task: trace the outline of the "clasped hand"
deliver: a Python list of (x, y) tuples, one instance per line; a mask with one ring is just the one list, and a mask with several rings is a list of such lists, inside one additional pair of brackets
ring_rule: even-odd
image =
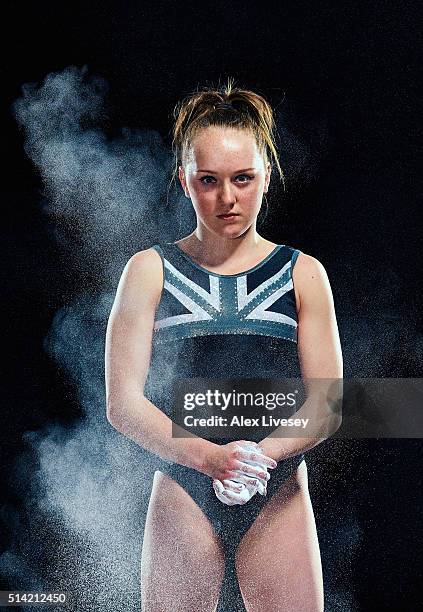
[(262, 449), (255, 443), (244, 441), (239, 441), (237, 447), (240, 452), (239, 457), (239, 461), (246, 465), (245, 469), (232, 471), (235, 475), (228, 479), (219, 480), (213, 478), (213, 488), (218, 499), (223, 503), (227, 505), (246, 504), (257, 492), (264, 496), (267, 492), (267, 482), (270, 477), (268, 472), (268, 468), (274, 468), (278, 465), (273, 459), (264, 455)]

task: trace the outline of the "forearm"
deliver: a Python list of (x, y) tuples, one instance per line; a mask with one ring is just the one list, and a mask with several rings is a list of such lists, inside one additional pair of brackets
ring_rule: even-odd
[(172, 420), (143, 395), (136, 394), (114, 401), (114, 405), (108, 405), (108, 420), (118, 431), (128, 437), (147, 450), (154, 453), (162, 458), (197, 470), (204, 473), (207, 465), (207, 458), (217, 445), (180, 429), (186, 437), (174, 437), (172, 430)]
[(317, 384), (316, 389), (306, 400), (299, 410), (292, 415), (291, 419), (301, 419), (302, 423), (308, 422), (305, 430), (302, 426), (289, 427), (290, 437), (286, 436), (287, 430), (286, 426), (280, 426), (259, 443), (265, 454), (277, 461), (289, 458), (311, 449), (332, 435), (340, 426), (342, 419), (340, 411), (342, 400), (342, 384), (336, 383), (330, 388), (324, 388), (324, 380)]
[(262, 440), (259, 445), (263, 450), (264, 454), (278, 462), (278, 461), (292, 457), (311, 449), (326, 439), (326, 437), (318, 438), (292, 438), (294, 437), (284, 438), (281, 437), (277, 438), (271, 435)]

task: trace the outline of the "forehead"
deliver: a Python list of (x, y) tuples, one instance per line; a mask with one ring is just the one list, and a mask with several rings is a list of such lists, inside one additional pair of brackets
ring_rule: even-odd
[(260, 162), (261, 158), (254, 135), (250, 131), (216, 126), (210, 126), (201, 130), (193, 139), (191, 148), (188, 152), (187, 159), (187, 164), (200, 168), (212, 168), (218, 170), (234, 163), (238, 168), (243, 167), (252, 167), (256, 165)]

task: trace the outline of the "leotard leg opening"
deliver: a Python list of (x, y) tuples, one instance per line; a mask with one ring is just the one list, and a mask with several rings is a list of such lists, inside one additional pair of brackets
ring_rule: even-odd
[(191, 497), (203, 512), (210, 522), (220, 541), (225, 554), (225, 571), (220, 594), (217, 612), (245, 612), (245, 607), (236, 574), (235, 561), (236, 550), (243, 537), (255, 521), (264, 506), (294, 472), (304, 459), (304, 455), (300, 455), (280, 462), (275, 470), (272, 470), (271, 477), (267, 484), (267, 496), (256, 495), (244, 505), (227, 506), (217, 499), (212, 486), (211, 478), (193, 469), (177, 464), (173, 464), (162, 470), (181, 486)]

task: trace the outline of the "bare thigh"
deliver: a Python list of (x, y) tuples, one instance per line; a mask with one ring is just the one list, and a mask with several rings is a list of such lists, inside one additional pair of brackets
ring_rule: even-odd
[(167, 474), (156, 471), (146, 519), (141, 560), (141, 592), (142, 612), (215, 612), (224, 573), (224, 554), (217, 536), (207, 517), (187, 492)]
[(323, 612), (323, 589), (322, 572), (319, 547), (314, 516), (308, 489), (306, 463), (302, 462), (293, 475), (287, 480), (262, 509), (258, 517), (240, 542), (236, 556), (236, 566), (239, 584), (247, 612)]

